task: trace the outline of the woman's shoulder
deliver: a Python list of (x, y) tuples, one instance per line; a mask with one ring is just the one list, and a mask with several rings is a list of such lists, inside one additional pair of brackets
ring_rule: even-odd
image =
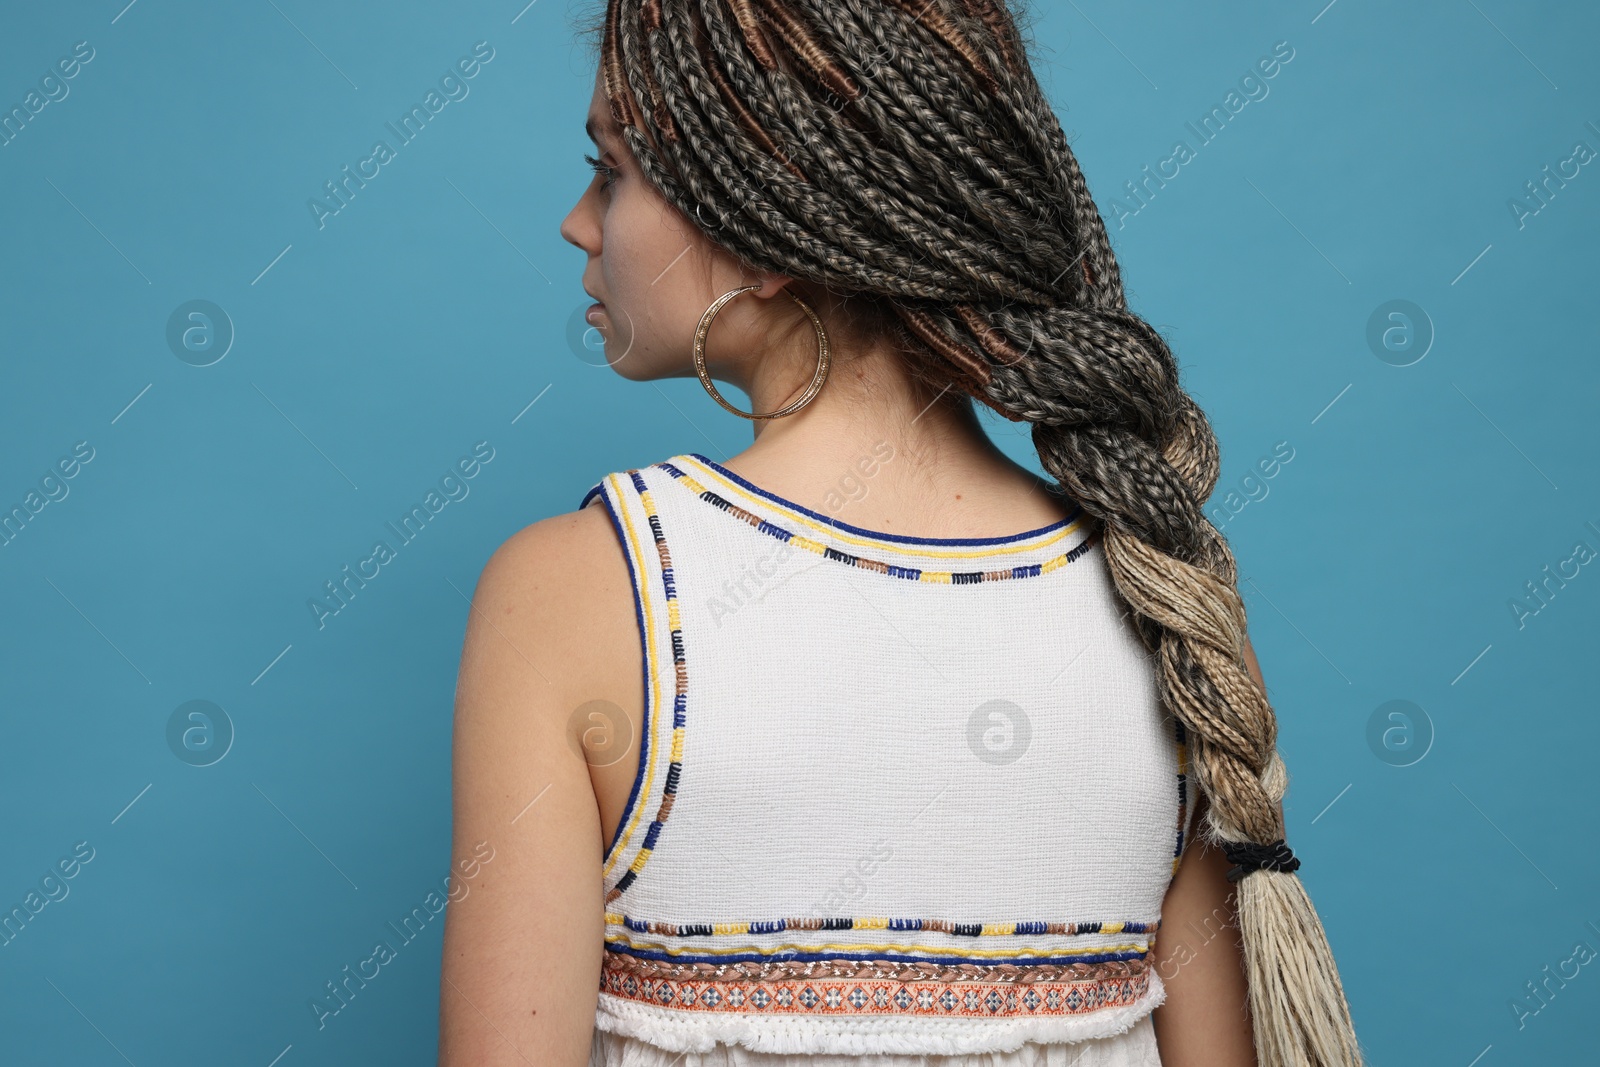
[(550, 587), (567, 582), (581, 582), (592, 571), (604, 571), (611, 554), (606, 550), (615, 547), (615, 539), (610, 534), (610, 524), (602, 507), (584, 507), (535, 521), (509, 536), (496, 548), (484, 568), (484, 575), (506, 583), (525, 586), (532, 584)]
[(626, 563), (609, 512), (619, 488), (632, 484), (629, 476), (640, 468), (622, 468), (591, 480), (587, 491), (575, 495), (573, 510), (555, 514), (524, 526), (499, 545), (483, 572), (497, 581), (525, 587), (538, 586), (553, 590), (574, 587), (579, 590), (619, 573), (626, 579)]
[(618, 576), (627, 581), (626, 564), (605, 507), (581, 506), (569, 512), (559, 513), (528, 524), (504, 540), (486, 562), (479, 580), (480, 592), (487, 585), (536, 601), (548, 608), (567, 607), (577, 608)]
[(629, 567), (606, 507), (584, 506), (535, 521), (513, 533), (498, 546), (483, 567), (472, 600), (475, 623), (492, 625), (511, 645), (523, 650), (546, 680), (561, 689), (589, 687), (593, 679), (615, 669), (614, 656), (627, 654), (629, 640), (637, 644)]

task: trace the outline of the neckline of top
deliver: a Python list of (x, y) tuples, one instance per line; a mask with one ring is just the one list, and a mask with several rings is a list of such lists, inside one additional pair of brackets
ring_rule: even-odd
[[(813, 532), (824, 532), (849, 543), (869, 543), (902, 553), (973, 557), (995, 554), (1009, 554), (1045, 547), (1083, 529), (1085, 514), (1081, 505), (1074, 504), (1067, 518), (1023, 532), (995, 537), (938, 538), (897, 534), (860, 527), (823, 514), (761, 487), (700, 453), (688, 452), (675, 457), (665, 465), (689, 466), (684, 460), (693, 460), (697, 472), (711, 476), (740, 498), (739, 504), (759, 503), (778, 510), (782, 519), (809, 527)], [(953, 552), (960, 549), (971, 549), (977, 551)]]

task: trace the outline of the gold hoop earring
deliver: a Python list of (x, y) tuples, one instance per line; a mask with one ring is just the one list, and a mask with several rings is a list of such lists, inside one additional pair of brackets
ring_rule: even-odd
[(707, 392), (725, 409), (738, 416), (752, 420), (769, 420), (792, 414), (811, 402), (820, 391), (828, 375), (831, 363), (829, 340), (821, 321), (811, 306), (788, 288), (784, 290), (810, 319), (815, 331), (819, 350), (817, 367), (812, 379), (802, 395), (790, 404), (769, 413), (744, 412), (731, 405), (717, 390), (706, 368), (704, 346), (712, 322), (723, 307), (736, 297), (762, 287), (758, 284), (734, 289), (717, 298), (706, 310), (699, 322), (694, 341), (694, 362), (697, 375)]

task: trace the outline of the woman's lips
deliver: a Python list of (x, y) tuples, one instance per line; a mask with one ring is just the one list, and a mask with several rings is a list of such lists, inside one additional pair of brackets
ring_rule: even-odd
[(584, 319), (592, 325), (597, 325), (596, 320), (597, 316), (605, 312), (605, 304), (597, 302), (591, 305), (586, 311)]

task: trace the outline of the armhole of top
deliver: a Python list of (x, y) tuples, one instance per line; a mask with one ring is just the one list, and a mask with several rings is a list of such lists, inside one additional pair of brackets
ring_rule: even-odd
[(641, 583), (641, 576), (649, 574), (639, 530), (643, 512), (636, 495), (629, 490), (625, 473), (612, 473), (594, 485), (582, 498), (578, 509), (588, 508), (597, 499), (605, 508), (627, 564), (641, 651), (644, 710), (637, 765), (627, 801), (602, 857), (603, 874), (609, 886), (619, 853), (637, 829), (638, 815), (641, 810), (641, 795), (652, 755), (652, 727), (656, 714), (652, 681), (655, 666), (645, 604), (648, 591)]
[(1190, 847), (1196, 828), (1194, 815), (1199, 799), (1197, 783), (1191, 771), (1192, 757), (1183, 723), (1174, 714), (1173, 719), (1178, 761), (1177, 781), (1178, 797), (1178, 822), (1172, 873), (1175, 878)]

